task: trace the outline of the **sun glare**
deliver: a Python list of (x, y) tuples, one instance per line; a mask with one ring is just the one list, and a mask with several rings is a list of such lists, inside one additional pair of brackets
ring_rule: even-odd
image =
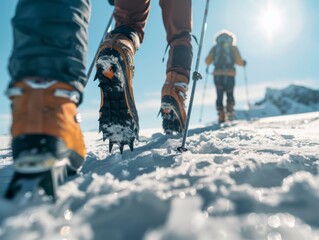
[(271, 40), (274, 38), (275, 34), (279, 32), (281, 29), (283, 22), (283, 17), (282, 13), (278, 7), (273, 4), (273, 2), (269, 1), (266, 9), (260, 17), (260, 26), (262, 30), (267, 36), (268, 39)]

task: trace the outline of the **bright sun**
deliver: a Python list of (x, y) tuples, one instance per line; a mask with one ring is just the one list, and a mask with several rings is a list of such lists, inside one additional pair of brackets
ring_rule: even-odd
[(273, 39), (275, 34), (280, 31), (283, 24), (283, 17), (282, 13), (279, 8), (275, 5), (274, 5), (272, 1), (269, 1), (267, 7), (260, 17), (260, 28), (261, 26), (263, 32), (266, 34), (268, 39), (271, 40)]

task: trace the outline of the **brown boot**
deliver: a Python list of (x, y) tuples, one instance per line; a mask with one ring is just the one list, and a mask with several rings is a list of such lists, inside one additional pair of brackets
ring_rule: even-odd
[(234, 120), (235, 116), (234, 111), (234, 103), (228, 103), (226, 107), (226, 113), (227, 121), (231, 121)]
[(160, 109), (163, 120), (163, 129), (166, 134), (179, 133), (183, 131), (185, 127), (186, 123), (186, 114), (185, 107), (186, 93), (188, 89), (189, 79), (184, 75), (174, 71), (167, 72), (167, 77), (162, 89), (161, 111)]
[(12, 151), (14, 162), (15, 170), (23, 172), (42, 171), (53, 168), (56, 164), (60, 165), (64, 163), (73, 171), (77, 170), (81, 167), (86, 155), (84, 141), (80, 126), (77, 120), (77, 104), (79, 100), (79, 93), (70, 86), (65, 83), (53, 80), (46, 80), (39, 78), (29, 78), (18, 82), (6, 92), (12, 101), (12, 125), (11, 129), (12, 139)]
[(218, 119), (219, 123), (221, 123), (225, 122), (226, 118), (224, 110), (218, 110)]
[(118, 144), (122, 153), (123, 151), (124, 145), (128, 144), (131, 150), (133, 151), (133, 143), (135, 139), (138, 139), (139, 125), (138, 115), (134, 99), (132, 82), (134, 73), (134, 56), (136, 49), (130, 40), (124, 34), (112, 34), (101, 44), (96, 60), (97, 74), (95, 78), (96, 80), (98, 78), (100, 82), (99, 86), (101, 90), (101, 100), (99, 124), (99, 128), (103, 133), (103, 140), (109, 139), (109, 151), (111, 151), (113, 144)]

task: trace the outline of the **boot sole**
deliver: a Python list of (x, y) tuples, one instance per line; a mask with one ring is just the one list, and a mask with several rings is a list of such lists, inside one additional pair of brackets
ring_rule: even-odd
[(12, 150), (14, 162), (21, 162), (22, 165), (31, 166), (31, 165), (38, 166), (41, 170), (41, 161), (46, 162), (42, 164), (45, 165), (52, 166), (57, 162), (67, 159), (67, 164), (68, 170), (75, 172), (80, 169), (84, 161), (84, 158), (71, 149), (68, 149), (63, 140), (53, 136), (44, 134), (26, 134), (15, 137), (12, 141)]
[(184, 128), (179, 111), (177, 111), (176, 104), (177, 106), (176, 100), (170, 96), (164, 96), (162, 100), (161, 109), (161, 113), (163, 121), (162, 124), (163, 129), (165, 134), (170, 135), (174, 134), (175, 133), (180, 133), (182, 132)]
[(68, 158), (58, 159), (51, 154), (34, 154), (30, 153), (30, 154), (26, 153), (25, 156), (22, 156), (14, 160), (14, 168), (15, 172), (18, 172), (24, 174), (39, 173), (47, 171), (53, 168), (66, 167), (71, 165), (69, 160)]
[(99, 86), (101, 90), (101, 97), (102, 101), (100, 111), (100, 116), (99, 120), (100, 124), (99, 130), (103, 132), (103, 140), (109, 139), (109, 150), (111, 151), (114, 144), (119, 145), (122, 153), (124, 145), (129, 145), (132, 151), (132, 145), (135, 139), (138, 139), (139, 126), (138, 125), (138, 114), (133, 98), (130, 93), (125, 69), (125, 65), (119, 53), (112, 49), (105, 49), (100, 52), (100, 54), (107, 62), (116, 59), (116, 62), (112, 62), (115, 74), (111, 80), (103, 75), (103, 67), (101, 64), (97, 64), (97, 73), (96, 78), (98, 78), (100, 82)]

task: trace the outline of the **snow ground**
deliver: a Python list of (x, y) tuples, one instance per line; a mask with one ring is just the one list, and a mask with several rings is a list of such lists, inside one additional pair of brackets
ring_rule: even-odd
[[(319, 239), (319, 177), (318, 173), (319, 145), (319, 112), (278, 117), (265, 118), (251, 122), (237, 121), (220, 125), (213, 125), (191, 130), (187, 143), (189, 151), (182, 154), (177, 153), (176, 148), (182, 143), (179, 137), (169, 138), (159, 133), (144, 133), (134, 152), (127, 150), (120, 156), (118, 147), (114, 149), (112, 154), (107, 153), (108, 145), (102, 142), (98, 134), (91, 132), (84, 133), (88, 151), (86, 162), (82, 170), (82, 175), (62, 186), (59, 190), (59, 199), (56, 204), (31, 204), (27, 206), (19, 205), (0, 199), (0, 239), (108, 239), (115, 240), (130, 239), (159, 240), (264, 239), (268, 240), (297, 239)], [(3, 194), (12, 173), (9, 137), (0, 135), (0, 193)]]

